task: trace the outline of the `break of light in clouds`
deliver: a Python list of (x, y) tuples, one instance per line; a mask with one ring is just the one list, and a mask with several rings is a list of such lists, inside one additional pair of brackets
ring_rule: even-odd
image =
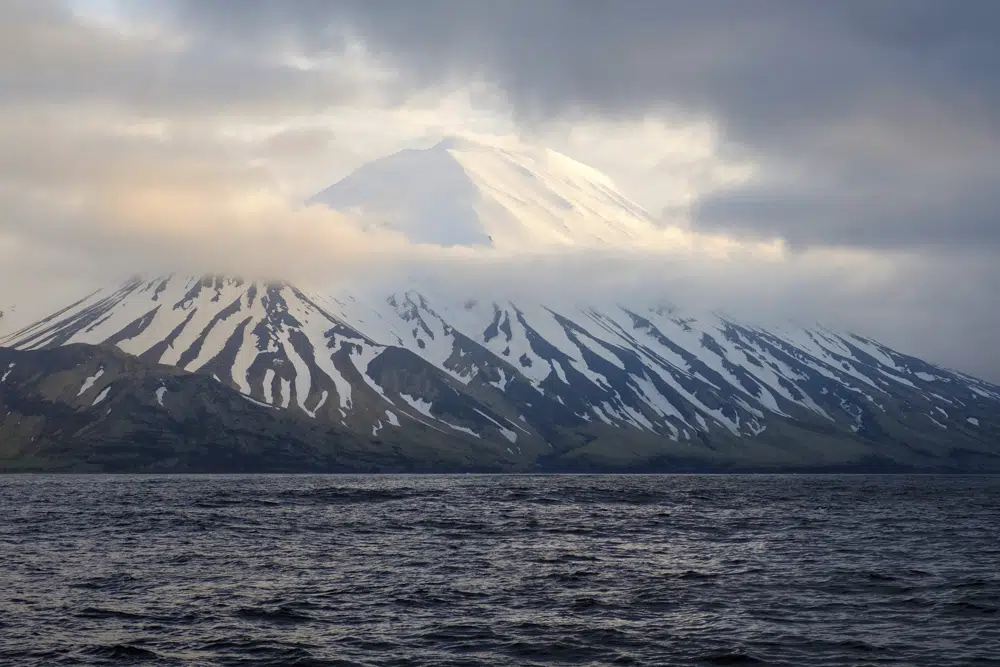
[[(434, 272), (443, 282), (547, 289), (571, 299), (567, 284), (612, 297), (661, 298), (767, 316), (790, 316), (842, 323), (929, 359), (998, 381), (1000, 358), (994, 340), (1000, 321), (995, 285), (1000, 284), (1000, 201), (994, 196), (1000, 181), (1000, 45), (993, 35), (1000, 10), (993, 2), (910, 0), (804, 3), (781, 0), (722, 1), (444, 0), (369, 2), (365, 0), (73, 0), (9, 0), (0, 9), (0, 265), (6, 308), (56, 303), (62, 295), (127, 271), (152, 267), (260, 271), (313, 280), (366, 279), (414, 270)], [(603, 171), (658, 219), (674, 246), (534, 259), (477, 256), (473, 251), (412, 245), (388, 231), (373, 238), (360, 221), (299, 202), (368, 161), (409, 146), (427, 146), (443, 134), (464, 133), (511, 134), (560, 151)]]

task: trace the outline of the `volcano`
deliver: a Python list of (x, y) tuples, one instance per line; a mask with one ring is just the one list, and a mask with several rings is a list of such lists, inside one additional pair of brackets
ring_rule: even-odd
[[(75, 454), (79, 441), (99, 450), (108, 441), (127, 451), (131, 438), (152, 441), (135, 469), (205, 469), (205, 459), (177, 454), (193, 439), (190, 423), (178, 417), (196, 403), (214, 414), (223, 441), (237, 429), (247, 439), (255, 423), (299, 454), (271, 459), (260, 453), (256, 469), (333, 470), (946, 470), (1000, 470), (1000, 387), (917, 359), (860, 335), (820, 327), (760, 326), (717, 314), (697, 315), (660, 304), (560, 303), (469, 294), (459, 300), (418, 281), (382, 292), (372, 289), (305, 290), (286, 282), (261, 282), (230, 276), (141, 276), (86, 296), (0, 341), (7, 348), (0, 393), (7, 460), (80, 467), (94, 452)], [(561, 154), (511, 141), (452, 138), (424, 150), (407, 150), (368, 164), (311, 199), (402, 233), (414, 243), (515, 249), (526, 246), (613, 247), (641, 242), (657, 231), (650, 215), (619, 192), (608, 177)], [(136, 432), (120, 406), (141, 406), (143, 428)], [(204, 405), (206, 380), (219, 400)], [(52, 358), (62, 348), (92, 350)], [(197, 441), (212, 449), (213, 433)], [(207, 467), (224, 470), (231, 457)], [(166, 379), (139, 383), (137, 376)]]

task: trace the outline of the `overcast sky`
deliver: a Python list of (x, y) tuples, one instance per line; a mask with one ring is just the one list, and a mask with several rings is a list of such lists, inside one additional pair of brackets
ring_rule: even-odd
[[(813, 318), (819, 313), (933, 361), (1000, 381), (1000, 106), (1000, 5), (990, 0), (840, 0), (834, 3), (793, 0), (128, 0), (2, 0), (0, 9), (0, 308), (23, 310), (125, 270), (192, 261), (228, 268), (250, 258), (276, 273), (289, 264), (369, 268), (414, 257), (443, 266), (465, 267), (467, 260), (410, 248), (391, 235), (373, 244), (336, 214), (303, 209), (296, 204), (371, 159), (457, 131), (511, 134), (558, 149), (609, 174), (623, 190), (668, 226), (679, 226), (696, 236), (731, 239), (737, 247), (781, 247), (781, 261), (646, 261), (616, 285), (657, 291), (661, 283), (699, 301)], [(587, 257), (546, 270), (586, 273)]]

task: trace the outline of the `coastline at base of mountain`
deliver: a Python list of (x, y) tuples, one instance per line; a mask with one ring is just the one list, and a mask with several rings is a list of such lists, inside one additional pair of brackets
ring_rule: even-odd
[(61, 473), (782, 473), (1000, 473), (1000, 438), (994, 452), (943, 444), (935, 451), (894, 440), (871, 442), (789, 425), (754, 438), (709, 437), (693, 443), (679, 443), (649, 434), (595, 426), (552, 431), (553, 437), (538, 448), (513, 448), (510, 442), (449, 434), (415, 420), (371, 433), (254, 401), (213, 377), (141, 360), (112, 346), (71, 345), (32, 351), (0, 350), (0, 472)]

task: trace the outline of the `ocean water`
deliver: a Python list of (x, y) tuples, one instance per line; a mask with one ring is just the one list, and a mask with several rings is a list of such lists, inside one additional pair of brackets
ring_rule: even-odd
[(1000, 477), (725, 476), (0, 476), (0, 665), (778, 665), (1000, 665)]

